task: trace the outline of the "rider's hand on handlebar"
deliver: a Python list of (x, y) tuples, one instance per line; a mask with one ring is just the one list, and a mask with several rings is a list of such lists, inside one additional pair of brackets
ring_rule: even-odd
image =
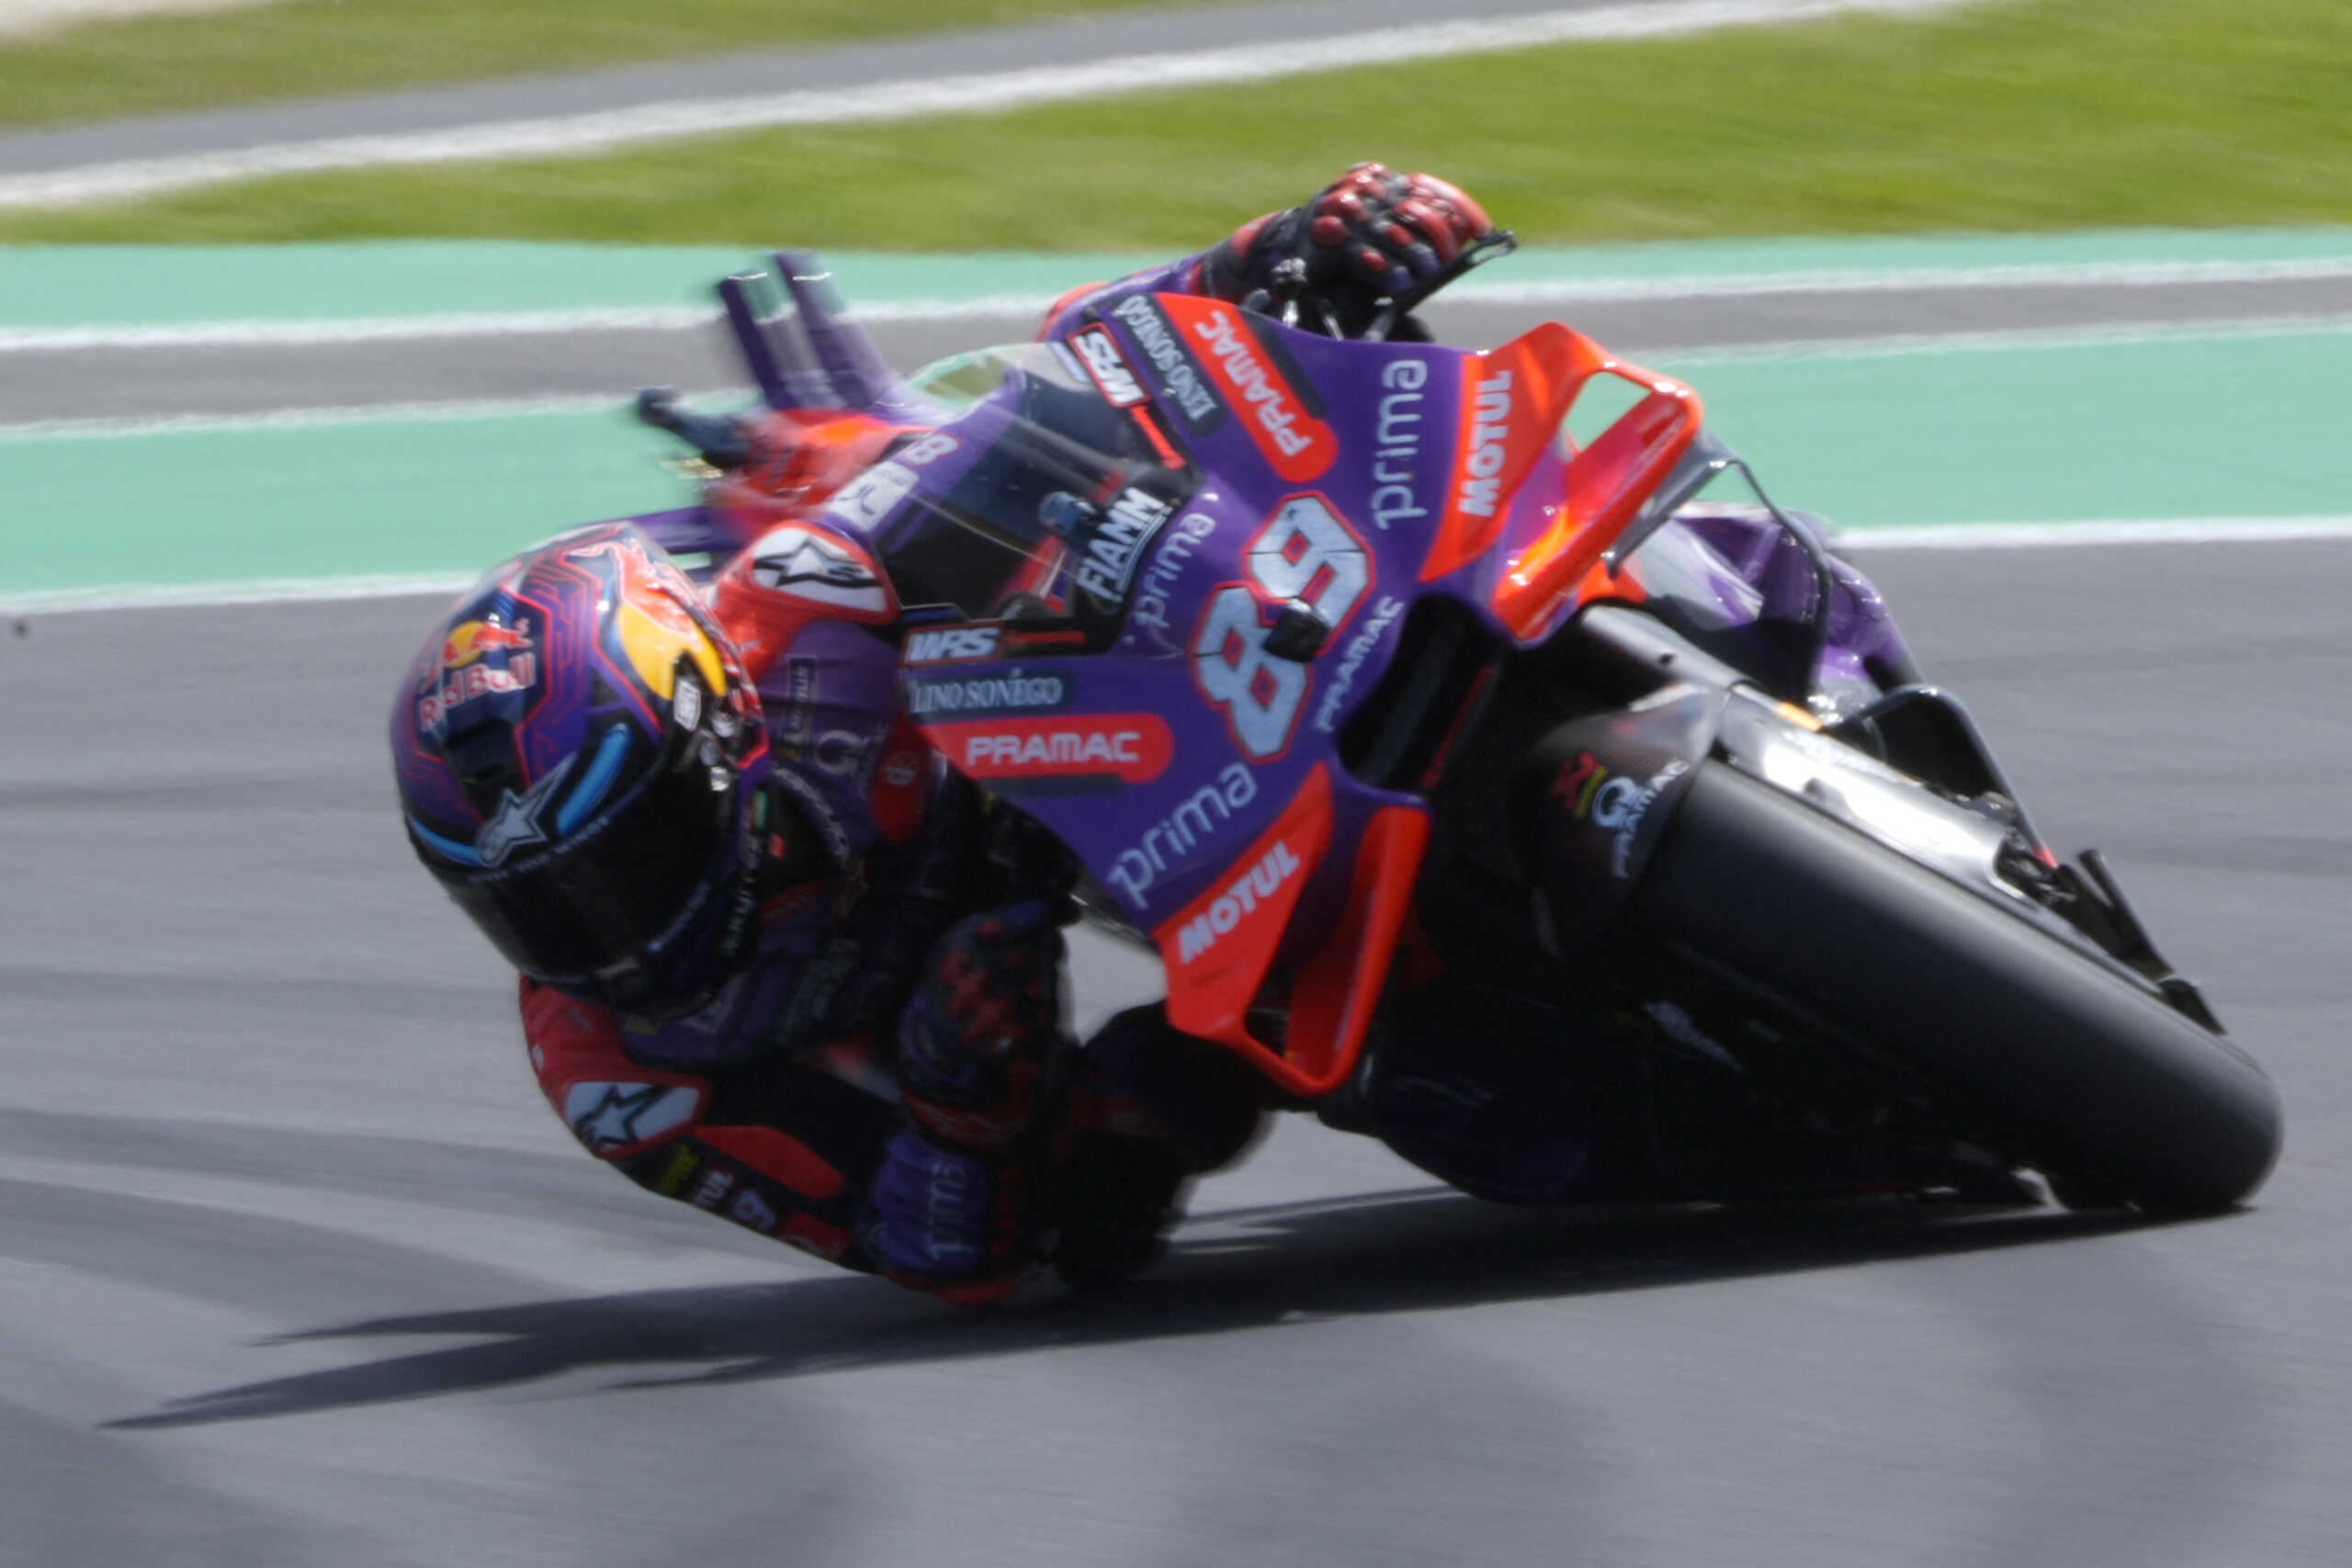
[(1424, 173), (1400, 174), (1376, 162), (1359, 164), (1305, 204), (1248, 223), (1212, 253), (1204, 264), (1204, 283), (1212, 294), (1238, 300), (1272, 282), (1275, 267), (1295, 258), (1306, 266), (1306, 292), (1351, 334), (1371, 321), (1380, 299), (1411, 295), (1492, 231), (1492, 223), (1480, 205), (1449, 181)]
[(1394, 297), (1427, 281), (1473, 243), (1491, 232), (1492, 224), (1481, 206), (1451, 183), (1425, 173), (1399, 174), (1376, 162), (1356, 165), (1308, 204), (1309, 281), (1325, 287), (1343, 279)]

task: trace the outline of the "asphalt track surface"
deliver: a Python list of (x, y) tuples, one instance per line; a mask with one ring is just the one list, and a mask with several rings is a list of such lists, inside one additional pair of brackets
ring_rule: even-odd
[[(2283, 1085), (2290, 1151), (2250, 1213), (2162, 1228), (2050, 1212), (1516, 1214), (1446, 1193), (1371, 1145), (1293, 1119), (1241, 1169), (1204, 1184), (1164, 1272), (1116, 1296), (969, 1316), (823, 1267), (627, 1185), (579, 1153), (531, 1089), (498, 965), (411, 863), (395, 825), (379, 728), (397, 673), (434, 608), (423, 601), (52, 615), (0, 640), (0, 859), (10, 868), (0, 1129), (0, 1562), (648, 1562), (758, 1553), (801, 1562), (2064, 1564), (2341, 1563), (2352, 1543), (2340, 1145), (2352, 1105), (2340, 1055), (2352, 855), (2338, 772), (2352, 754), (2352, 613), (2342, 592), (2352, 547), (2272, 545), (1883, 555), (1873, 564), (1935, 674), (1966, 694), (2061, 845), (2107, 847), (2163, 942)], [(1091, 1012), (1141, 993), (1151, 976), (1127, 955), (1088, 946), (1077, 968)]]

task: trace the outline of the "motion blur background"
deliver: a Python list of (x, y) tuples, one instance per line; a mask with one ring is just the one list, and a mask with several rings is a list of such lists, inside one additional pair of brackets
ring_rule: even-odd
[[(1498, 0), (1154, 4), (942, 0), (0, 0), (0, 1562), (650, 1562), (757, 1554), (800, 1562), (2340, 1563), (2352, 1556), (2341, 1043), (2352, 847), (2342, 809), (2352, 664), (2352, 7), (2337, 0)], [(1243, 1170), (1204, 1183), (1163, 1275), (1112, 1297), (962, 1317), (649, 1198), (583, 1158), (532, 1091), (495, 959), (407, 861), (380, 750), (382, 708), (436, 601), (497, 556), (567, 524), (682, 502), (687, 491), (619, 411), (639, 382), (739, 399), (707, 289), (775, 243), (818, 246), (899, 363), (1023, 334), (1061, 288), (1207, 243), (1365, 156), (1449, 175), (1530, 246), (1434, 310), (1444, 336), (1490, 344), (1553, 315), (1701, 388), (1713, 423), (1788, 500), (1835, 517), (1939, 677), (1966, 694), (2061, 845), (2106, 846), (2161, 940), (2286, 1091), (2290, 1153), (2251, 1212), (2187, 1226), (2044, 1214), (1509, 1214), (1444, 1192), (1373, 1146), (1292, 1120)], [(1150, 990), (1143, 965), (1091, 945), (1078, 956), (1086, 1014)]]

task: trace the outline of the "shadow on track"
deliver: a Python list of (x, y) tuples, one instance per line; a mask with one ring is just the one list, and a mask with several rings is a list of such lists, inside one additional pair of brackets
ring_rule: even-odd
[(115, 1429), (162, 1428), (322, 1411), (515, 1385), (578, 1370), (666, 1363), (702, 1369), (676, 1377), (623, 1379), (615, 1387), (641, 1388), (786, 1378), (846, 1369), (1232, 1331), (1309, 1319), (1634, 1291), (2078, 1239), (2146, 1225), (2137, 1214), (1926, 1205), (1892, 1201), (1748, 1209), (1623, 1208), (1566, 1212), (1506, 1209), (1436, 1187), (1197, 1215), (1187, 1223), (1159, 1270), (1118, 1290), (1083, 1296), (1047, 1292), (1004, 1308), (959, 1313), (865, 1276), (648, 1292), (369, 1320), (285, 1336), (274, 1342), (425, 1335), (487, 1337), (489, 1341), (225, 1388), (107, 1425)]

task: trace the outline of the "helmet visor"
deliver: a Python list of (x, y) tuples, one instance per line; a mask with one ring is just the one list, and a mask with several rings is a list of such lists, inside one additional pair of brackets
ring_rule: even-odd
[(685, 931), (728, 883), (740, 853), (739, 794), (735, 772), (690, 763), (656, 772), (634, 795), (547, 853), (482, 875), (447, 883), (452, 896), (517, 969), (545, 983), (577, 987)]

